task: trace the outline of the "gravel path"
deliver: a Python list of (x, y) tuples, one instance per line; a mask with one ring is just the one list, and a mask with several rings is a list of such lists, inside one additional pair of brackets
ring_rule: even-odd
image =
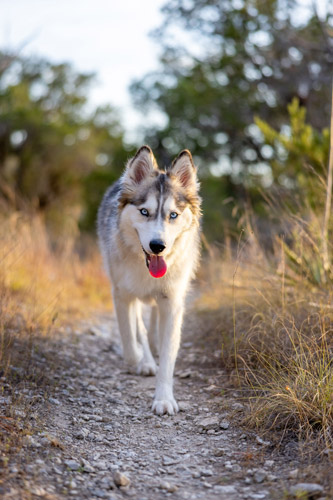
[[(32, 434), (25, 437), (23, 447), (6, 466), (5, 480), (0, 488), (0, 495), (5, 499), (43, 498), (48, 499), (120, 499), (131, 497), (137, 500), (180, 499), (267, 499), (282, 498), (291, 483), (297, 483), (296, 461), (277, 456), (272, 459), (270, 444), (238, 425), (244, 406), (233, 396), (220, 396), (226, 378), (218, 363), (219, 353), (204, 353), (202, 340), (198, 343), (192, 332), (198, 329), (195, 317), (191, 323), (189, 315), (185, 321), (182, 346), (176, 366), (175, 392), (181, 411), (174, 417), (153, 415), (150, 409), (154, 390), (154, 377), (138, 377), (125, 372), (120, 354), (119, 339), (115, 320), (101, 316), (96, 323), (80, 325), (77, 332), (66, 332), (57, 342), (53, 360), (60, 365), (54, 374), (55, 386), (47, 395), (45, 389), (31, 388), (25, 391), (26, 398), (34, 401), (30, 415)], [(47, 356), (40, 359), (47, 371)]]

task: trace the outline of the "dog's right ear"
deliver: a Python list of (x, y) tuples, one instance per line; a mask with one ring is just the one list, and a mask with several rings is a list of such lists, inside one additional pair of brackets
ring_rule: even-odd
[(140, 184), (143, 180), (151, 175), (154, 171), (158, 169), (156, 161), (152, 151), (150, 147), (145, 145), (139, 149), (134, 157), (128, 162), (125, 173), (125, 178), (135, 183), (136, 184)]

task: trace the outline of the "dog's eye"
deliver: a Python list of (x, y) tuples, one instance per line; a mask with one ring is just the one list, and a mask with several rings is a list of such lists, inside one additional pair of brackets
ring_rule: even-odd
[(178, 217), (178, 213), (174, 212), (171, 212), (170, 215), (170, 219), (176, 219)]
[(140, 213), (144, 216), (148, 217), (149, 215), (149, 213), (147, 209), (143, 208), (141, 210), (140, 208)]

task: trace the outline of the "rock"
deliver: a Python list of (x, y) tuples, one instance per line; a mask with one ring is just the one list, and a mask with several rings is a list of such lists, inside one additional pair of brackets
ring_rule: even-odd
[(274, 463), (274, 461), (272, 460), (265, 460), (264, 465), (264, 467), (270, 468), (273, 467)]
[(161, 481), (159, 488), (165, 490), (170, 493), (173, 493), (177, 491), (179, 487), (174, 484), (170, 484), (169, 482), (165, 481)]
[(166, 456), (163, 456), (162, 459), (162, 465), (164, 466), (168, 466), (180, 463), (180, 459), (178, 458), (174, 458)]
[(83, 472), (90, 473), (94, 473), (95, 471), (94, 467), (93, 467), (88, 463), (86, 463), (83, 467)]
[(207, 417), (203, 419), (196, 422), (198, 426), (205, 430), (217, 429), (219, 426), (219, 422), (218, 418), (214, 416), (215, 417)]
[(311, 498), (318, 496), (323, 493), (324, 490), (322, 486), (318, 484), (314, 483), (298, 483), (290, 488), (290, 493), (295, 497), (299, 497), (306, 494), (308, 496), (313, 497)]
[(91, 494), (95, 497), (103, 499), (109, 498), (109, 494), (105, 491), (99, 488), (95, 488), (90, 490)]
[(74, 460), (68, 460), (64, 462), (65, 464), (70, 470), (75, 471), (79, 470), (80, 466), (81, 467), (80, 463), (79, 463)]
[(203, 469), (201, 470), (200, 471), (200, 475), (202, 476), (209, 477), (213, 476), (213, 472), (211, 470), (207, 469)]
[(254, 476), (254, 481), (257, 483), (261, 483), (265, 480), (267, 476), (267, 472), (265, 470), (261, 469), (260, 469), (255, 472), (253, 478)]
[(58, 399), (51, 397), (49, 397), (49, 402), (56, 405), (60, 405), (60, 401)]
[(235, 487), (231, 485), (215, 485), (214, 487), (214, 491), (215, 491), (222, 494), (233, 494), (237, 493), (237, 491)]
[(41, 447), (41, 445), (35, 438), (30, 435), (26, 435), (23, 440), (24, 446), (32, 447), (33, 448), (37, 448)]
[(220, 424), (220, 428), (224, 430), (227, 430), (229, 428), (230, 424), (231, 423), (227, 420), (225, 419), (221, 421)]
[(256, 435), (256, 440), (258, 444), (260, 444), (264, 446), (268, 446), (272, 443), (268, 441), (264, 441), (261, 437), (257, 436)]
[(299, 471), (297, 468), (295, 469), (294, 469), (290, 471), (289, 470), (288, 477), (292, 479), (296, 479), (298, 475)]
[(129, 485), (130, 483), (130, 479), (125, 475), (119, 471), (116, 471), (114, 474), (114, 482), (117, 487), (124, 487)]
[(236, 402), (232, 404), (232, 409), (238, 411), (242, 411), (244, 409), (244, 405), (242, 403)]
[(106, 461), (102, 460), (99, 460), (94, 462), (94, 466), (97, 470), (102, 471), (107, 471), (109, 468), (108, 463)]

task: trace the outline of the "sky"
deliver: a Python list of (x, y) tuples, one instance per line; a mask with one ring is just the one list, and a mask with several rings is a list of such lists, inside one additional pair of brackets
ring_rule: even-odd
[[(20, 49), (22, 55), (36, 54), (47, 58), (54, 62), (70, 62), (78, 72), (93, 72), (97, 74), (96, 83), (89, 95), (92, 106), (108, 103), (121, 109), (121, 122), (127, 132), (126, 137), (129, 142), (140, 137), (140, 128), (144, 117), (134, 109), (128, 90), (129, 85), (133, 79), (139, 78), (158, 67), (158, 46), (149, 36), (149, 32), (161, 25), (163, 20), (160, 9), (168, 0), (0, 0), (0, 49), (9, 49), (16, 52)], [(327, 8), (327, 0), (314, 0), (319, 11)], [(313, 0), (299, 0), (299, 6), (309, 6)], [(155, 124), (162, 117), (155, 117)], [(193, 49), (193, 40), (190, 47)]]
[(45, 56), (54, 62), (72, 62), (76, 70), (84, 72), (93, 72), (97, 74), (96, 84), (89, 95), (93, 105), (109, 103), (121, 109), (122, 121), (129, 134), (133, 133), (143, 119), (133, 108), (128, 90), (129, 85), (133, 79), (141, 77), (150, 70), (156, 69), (158, 62), (158, 48), (149, 37), (149, 32), (160, 25), (162, 21), (160, 9), (166, 0), (0, 0), (0, 49), (21, 50), (22, 55), (35, 54)]

